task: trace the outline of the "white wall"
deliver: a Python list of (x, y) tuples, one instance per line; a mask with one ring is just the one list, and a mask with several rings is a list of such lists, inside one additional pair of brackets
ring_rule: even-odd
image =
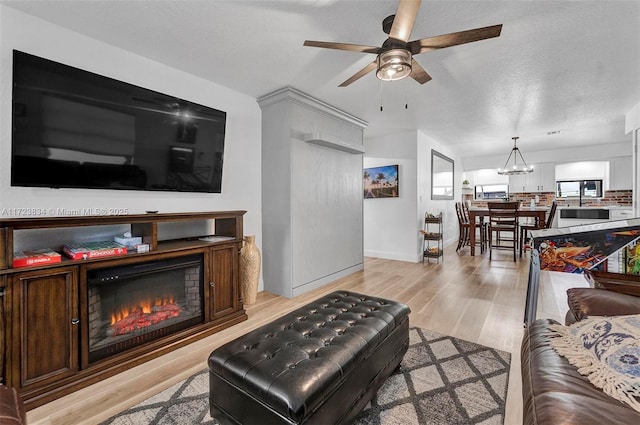
[[(426, 211), (433, 214), (443, 213), (443, 235), (445, 245), (458, 240), (458, 224), (455, 209), (455, 201), (461, 200), (463, 173), (460, 159), (450, 148), (418, 131), (417, 134), (417, 155), (418, 159), (417, 174), (417, 204), (416, 219), (419, 230), (424, 227), (424, 215)], [(432, 149), (454, 160), (454, 200), (431, 200), (431, 153)], [(418, 254), (420, 256), (423, 240), (418, 234), (417, 238)]]
[(365, 152), (363, 160), (363, 168), (398, 164), (398, 198), (378, 198), (364, 199), (363, 212), (364, 240), (364, 255), (373, 257), (416, 262), (416, 244), (417, 230), (415, 226), (415, 213), (417, 206), (416, 166), (417, 162), (416, 153), (416, 131), (412, 131), (384, 137), (365, 139)]
[[(262, 221), (261, 214), (261, 112), (255, 99), (224, 87), (52, 24), (0, 4), (0, 210), (13, 208), (79, 209), (86, 208), (122, 208), (131, 213), (142, 213), (147, 210), (158, 210), (162, 212), (178, 212), (220, 210), (247, 210), (244, 221), (244, 233), (257, 235), (257, 246), (261, 246)], [(67, 189), (10, 187), (12, 54), (13, 49), (19, 50), (160, 92), (169, 94), (227, 112), (222, 193), (214, 194)]]
[[(630, 136), (629, 143), (605, 144), (594, 146), (586, 146), (578, 149), (572, 148), (561, 148), (547, 151), (527, 152), (523, 152), (523, 156), (528, 164), (548, 163), (561, 163), (581, 161), (602, 160), (619, 157), (632, 155), (632, 145)], [(498, 155), (474, 157), (467, 157), (462, 160), (462, 164), (464, 171), (493, 168), (494, 169), (500, 168), (504, 166), (504, 162), (510, 152), (505, 150), (504, 155)]]
[[(286, 87), (257, 99), (264, 116), (262, 137), (263, 145), (263, 172), (262, 176), (264, 239), (263, 271), (266, 290), (276, 294), (293, 297), (363, 268), (363, 197), (362, 166), (363, 130), (365, 122), (294, 89)], [(316, 139), (316, 134), (329, 135), (322, 145), (307, 142)], [(342, 149), (345, 145), (356, 148), (356, 152), (348, 152)], [(336, 140), (340, 141), (339, 147), (328, 142)]]
[(431, 200), (431, 148), (455, 160), (454, 175), (454, 196), (456, 200), (461, 200), (462, 171), (458, 157), (445, 146), (417, 131), (409, 131), (388, 136), (365, 139), (364, 168), (370, 167), (399, 164), (399, 198), (364, 199), (364, 252), (365, 256), (415, 262), (421, 260), (422, 238), (419, 231), (423, 226), (425, 212), (436, 214), (443, 211), (444, 221), (444, 234), (445, 244), (456, 241), (458, 236), (458, 226), (455, 212), (454, 201)]
[(633, 149), (632, 160), (632, 168), (633, 174), (632, 178), (633, 184), (633, 205), (635, 216), (640, 215), (640, 194), (638, 188), (640, 188), (640, 162), (638, 152), (640, 141), (640, 103), (637, 103), (625, 116), (625, 133), (632, 135), (632, 145)]
[(638, 129), (640, 129), (640, 103), (638, 103), (629, 111), (625, 115), (625, 134), (629, 134)]

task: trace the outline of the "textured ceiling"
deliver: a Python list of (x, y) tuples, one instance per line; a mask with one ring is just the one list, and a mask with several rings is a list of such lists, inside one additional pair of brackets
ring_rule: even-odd
[(449, 146), (462, 157), (506, 154), (512, 145), (511, 136), (520, 136), (519, 147), (525, 152), (606, 143), (628, 142), (632, 138), (624, 133), (624, 114), (640, 101), (640, 1), (423, 1), (410, 40), (503, 23), (501, 37), (426, 53), (415, 57), (434, 79), (422, 86), (410, 79), (382, 84), (372, 73), (343, 89), (337, 86), (373, 59), (374, 55), (304, 47), (304, 39), (374, 45), (381, 45), (385, 38), (380, 21), (396, 11), (396, 1), (339, 0), (255, 1), (232, 0), (194, 1), (2, 1), (4, 4), (72, 30), (256, 97), (289, 85), (369, 122), (365, 135), (371, 137), (416, 129)]

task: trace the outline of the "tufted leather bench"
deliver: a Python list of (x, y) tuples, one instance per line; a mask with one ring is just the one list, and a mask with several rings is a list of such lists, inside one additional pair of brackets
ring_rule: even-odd
[(316, 300), (213, 351), (208, 360), (210, 380), (210, 414), (222, 424), (338, 424), (350, 422), (375, 394), (384, 381), (399, 365), (408, 347), (409, 309), (406, 305), (393, 301), (346, 291), (338, 291)]

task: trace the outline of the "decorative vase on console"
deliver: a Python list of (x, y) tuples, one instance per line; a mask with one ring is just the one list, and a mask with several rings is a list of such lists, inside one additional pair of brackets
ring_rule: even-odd
[(244, 236), (244, 244), (240, 251), (240, 280), (243, 304), (249, 305), (255, 303), (256, 299), (259, 280), (261, 261), (261, 254), (255, 243), (255, 235)]

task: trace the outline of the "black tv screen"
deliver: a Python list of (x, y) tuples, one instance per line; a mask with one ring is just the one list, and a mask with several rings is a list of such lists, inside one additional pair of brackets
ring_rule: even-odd
[(221, 193), (226, 116), (225, 112), (15, 50), (13, 54), (13, 86), (11, 186), (28, 187), (122, 189), (135, 190), (201, 192)]

